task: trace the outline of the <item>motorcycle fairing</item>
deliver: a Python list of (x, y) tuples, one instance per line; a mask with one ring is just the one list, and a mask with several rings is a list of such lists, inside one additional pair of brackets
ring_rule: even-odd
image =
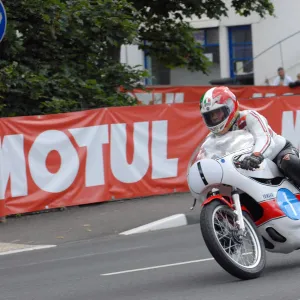
[(292, 193), (289, 189), (285, 188), (282, 188), (278, 190), (276, 199), (278, 204), (280, 208), (284, 213), (287, 217), (293, 220), (300, 220), (300, 202), (297, 198), (294, 193)]

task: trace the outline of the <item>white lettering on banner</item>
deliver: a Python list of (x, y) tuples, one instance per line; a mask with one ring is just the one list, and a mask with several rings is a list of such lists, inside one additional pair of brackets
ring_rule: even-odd
[[(51, 130), (41, 133), (35, 140), (29, 152), (28, 160), (32, 177), (38, 187), (43, 190), (48, 192), (55, 193), (61, 192), (67, 189), (73, 182), (78, 172), (80, 164), (78, 154), (67, 135), (64, 132), (56, 130)], [(54, 174), (47, 169), (46, 162), (47, 156), (52, 151), (57, 151), (61, 158), (61, 162), (60, 169)]]
[(254, 93), (252, 97), (254, 98), (258, 98), (267, 97), (265, 98), (270, 97), (274, 97), (277, 95), (274, 93), (265, 93), (267, 94), (259, 93)]
[(298, 109), (296, 115), (296, 119), (295, 123), (294, 120), (293, 111), (284, 111), (282, 115), (282, 135), (292, 143), (295, 147), (299, 149), (300, 143), (300, 112)]
[[(163, 93), (147, 93), (143, 92), (145, 93), (137, 93), (131, 94), (133, 93), (128, 93), (128, 95), (134, 98), (135, 97), (141, 102), (145, 105), (149, 105), (152, 100), (154, 103), (155, 104), (162, 104), (163, 102)], [(178, 103), (183, 103), (184, 101), (184, 93), (166, 93), (165, 96), (166, 97), (165, 101), (167, 104)]]
[(252, 98), (259, 98), (263, 97), (263, 94), (261, 93), (254, 93), (252, 96)]
[(103, 145), (109, 143), (108, 130), (108, 125), (101, 125), (97, 126), (94, 126), (82, 128), (72, 129), (69, 130), (74, 137), (77, 143), (81, 147), (87, 147), (87, 154), (85, 176), (85, 185), (88, 187), (101, 185), (105, 184), (104, 171)]
[(168, 159), (167, 156), (168, 133), (167, 135), (168, 121), (154, 121), (152, 127), (152, 179), (157, 179), (164, 178), (173, 177), (177, 176), (178, 168), (178, 158)]
[(162, 99), (163, 97), (162, 93), (153, 93), (152, 95), (152, 99), (155, 105), (156, 104), (161, 104), (163, 103)]
[[(176, 103), (184, 103), (184, 97), (185, 99), (184, 93), (150, 93), (145, 92), (141, 93), (126, 93), (130, 96), (134, 98), (137, 98), (139, 102), (143, 103), (145, 105), (150, 105), (150, 102), (153, 102), (155, 104), (162, 104), (163, 102), (164, 96), (165, 94), (165, 103), (169, 104)], [(275, 92), (264, 93), (260, 92), (256, 92), (251, 95), (253, 96), (248, 99), (259, 98), (266, 98), (280, 96), (290, 96), (295, 94), (290, 92), (289, 92), (277, 95)]]
[(126, 183), (132, 183), (137, 182), (143, 178), (147, 172), (149, 165), (149, 152), (148, 148), (149, 142), (149, 122), (138, 122), (134, 123), (133, 144), (133, 159), (131, 164), (128, 164), (127, 160), (126, 149), (127, 139), (126, 128), (126, 124), (115, 124), (111, 125), (111, 168), (114, 176), (120, 181)]
[(1, 188), (0, 193), (0, 199), (5, 199), (5, 193), (9, 178), (10, 178), (11, 182), (11, 193), (12, 197), (26, 196), (28, 193), (26, 171), (26, 165), (24, 153), (24, 136), (20, 134), (18, 135), (13, 135), (5, 136), (2, 144), (0, 150), (0, 159), (1, 177), (0, 184)]
[(152, 93), (139, 93), (131, 94), (133, 93), (129, 93), (127, 94), (133, 98), (135, 98), (135, 96), (138, 100), (139, 101), (146, 105), (149, 105), (152, 100), (153, 96)]
[(166, 93), (166, 103), (170, 104), (173, 103), (183, 103), (184, 101), (184, 93)]
[(290, 93), (290, 92), (278, 95), (275, 93), (264, 93), (266, 94), (262, 93), (258, 92), (259, 93), (253, 93), (252, 98), (262, 98), (262, 97), (266, 98), (270, 97), (283, 96), (289, 96), (294, 95), (294, 93)]
[[(168, 158), (168, 120), (152, 121), (152, 142), (150, 138), (150, 122), (139, 122), (133, 123), (133, 142), (131, 142), (133, 149), (133, 158), (130, 164), (127, 160), (127, 137), (126, 124), (103, 125), (68, 129), (78, 145), (73, 145), (69, 137), (63, 131), (55, 130), (45, 131), (38, 135), (31, 147), (28, 154), (28, 165), (31, 176), (38, 188), (50, 193), (62, 192), (71, 186), (77, 176), (81, 162), (76, 147), (86, 147), (85, 186), (88, 187), (101, 185), (105, 184), (105, 167), (110, 168), (115, 178), (124, 183), (134, 183), (140, 181), (146, 174), (150, 167), (150, 154), (152, 158), (152, 179), (167, 178), (177, 176), (178, 168), (178, 158)], [(10, 135), (4, 137), (2, 146), (0, 150), (0, 166), (1, 198), (4, 200), (9, 178), (11, 179), (11, 193), (12, 197), (24, 196), (28, 195), (28, 186), (26, 174), (26, 163), (24, 151), (24, 135)], [(47, 167), (47, 158), (52, 151), (56, 151), (61, 158), (57, 163), (58, 171), (54, 171)], [(104, 166), (103, 144), (110, 144), (110, 166)], [(111, 134), (109, 142), (109, 126), (111, 126)]]

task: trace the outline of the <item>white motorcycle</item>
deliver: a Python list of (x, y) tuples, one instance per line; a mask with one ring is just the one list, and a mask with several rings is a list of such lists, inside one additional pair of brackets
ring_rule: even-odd
[(207, 137), (195, 150), (190, 160), (187, 173), (187, 180), (190, 191), (195, 200), (193, 208), (198, 200), (202, 205), (200, 220), (200, 225), (203, 238), (210, 252), (220, 266), (233, 276), (242, 279), (251, 279), (259, 277), (265, 268), (266, 260), (266, 251), (278, 253), (290, 253), (300, 248), (300, 191), (295, 184), (283, 175), (273, 161), (265, 159), (258, 169), (252, 171), (239, 168), (240, 162), (244, 157), (252, 153), (254, 139), (251, 134), (242, 130), (230, 132), (225, 135), (218, 137), (212, 135)]

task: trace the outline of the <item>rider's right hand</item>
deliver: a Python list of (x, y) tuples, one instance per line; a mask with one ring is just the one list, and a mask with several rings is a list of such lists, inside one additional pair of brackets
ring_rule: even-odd
[(254, 170), (258, 168), (264, 159), (263, 155), (259, 153), (252, 153), (251, 155), (246, 157), (242, 160), (240, 164), (240, 168), (247, 170)]

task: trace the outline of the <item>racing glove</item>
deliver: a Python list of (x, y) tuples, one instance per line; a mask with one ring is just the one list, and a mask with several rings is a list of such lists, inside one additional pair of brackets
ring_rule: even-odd
[(259, 168), (259, 165), (263, 162), (264, 158), (262, 154), (260, 153), (253, 153), (249, 156), (245, 157), (242, 161), (240, 165), (240, 168), (247, 170), (253, 170)]

